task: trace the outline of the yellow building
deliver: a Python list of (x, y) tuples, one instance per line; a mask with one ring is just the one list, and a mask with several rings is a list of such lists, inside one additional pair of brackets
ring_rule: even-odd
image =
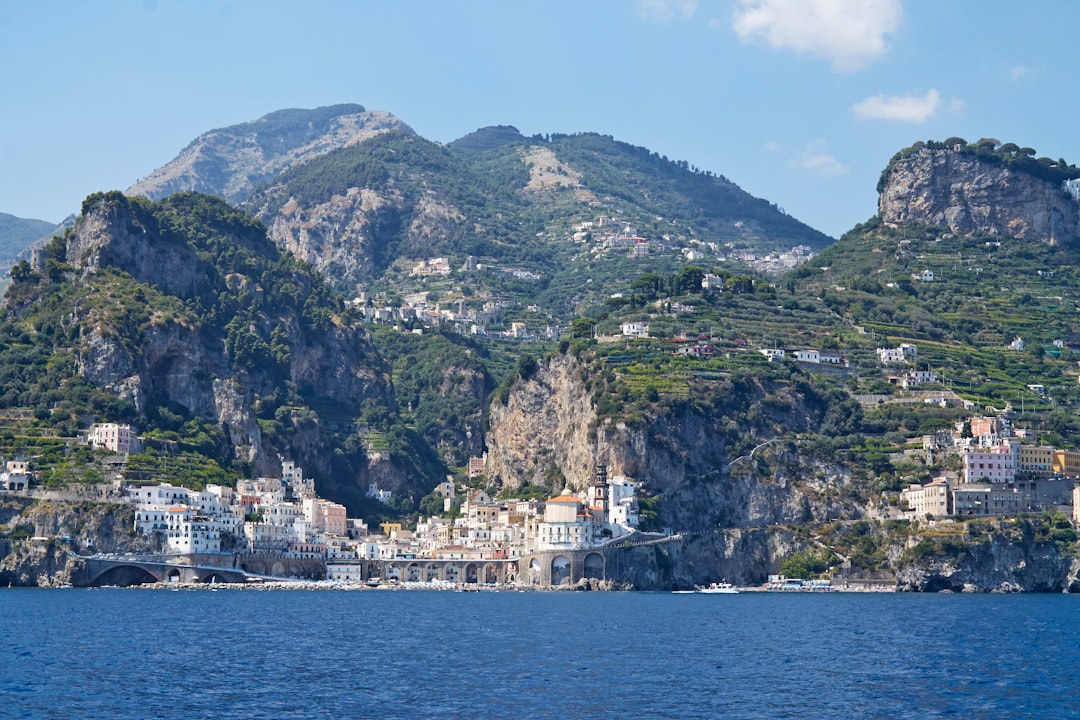
[(1080, 451), (1055, 450), (1053, 457), (1052, 469), (1054, 473), (1071, 477), (1075, 477), (1080, 476)]
[(1022, 474), (1032, 477), (1049, 477), (1054, 471), (1054, 460), (1055, 450), (1052, 446), (1021, 445), (1017, 470), (1018, 474)]

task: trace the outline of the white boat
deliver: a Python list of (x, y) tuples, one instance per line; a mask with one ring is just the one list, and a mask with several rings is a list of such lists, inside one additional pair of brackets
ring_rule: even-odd
[(715, 582), (705, 587), (698, 586), (696, 592), (704, 594), (736, 594), (739, 592), (737, 588), (730, 583), (724, 582)]

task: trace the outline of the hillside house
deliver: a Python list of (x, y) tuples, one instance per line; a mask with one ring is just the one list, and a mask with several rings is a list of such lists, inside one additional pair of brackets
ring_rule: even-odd
[(89, 431), (88, 441), (93, 447), (104, 448), (116, 453), (124, 454), (141, 452), (142, 443), (137, 434), (129, 425), (119, 425), (115, 423), (94, 424)]
[(911, 275), (912, 279), (922, 282), (934, 282), (935, 278), (933, 271), (928, 269), (926, 269), (918, 273), (914, 273)]
[(622, 336), (633, 337), (648, 337), (649, 331), (649, 323), (630, 322), (621, 324)]
[(905, 389), (923, 384), (937, 382), (936, 373), (930, 370), (917, 370), (904, 373), (897, 379), (898, 383)]

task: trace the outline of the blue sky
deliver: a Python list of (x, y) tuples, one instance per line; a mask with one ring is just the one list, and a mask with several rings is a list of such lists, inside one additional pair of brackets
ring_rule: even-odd
[(512, 124), (525, 133), (598, 131), (717, 173), (835, 237), (876, 213), (876, 178), (893, 153), (917, 140), (992, 137), (1080, 165), (1074, 38), (1080, 5), (1070, 0), (1028, 0), (1024, 3), (911, 0), (656, 0), (394, 2), (239, 0), (17, 0), (0, 5), (0, 211), (57, 222), (76, 210), (84, 196), (97, 190), (123, 189), (171, 159), (201, 132), (257, 118), (273, 110), (351, 102), (392, 112), (429, 139), (445, 143), (485, 125)]

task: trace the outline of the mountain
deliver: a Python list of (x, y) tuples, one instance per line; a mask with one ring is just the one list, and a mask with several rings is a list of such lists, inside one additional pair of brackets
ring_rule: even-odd
[[(786, 215), (766, 201), (748, 195), (727, 179), (697, 170), (603, 135), (589, 134), (525, 138), (510, 127), (482, 130), (444, 146), (404, 132), (389, 132), (291, 168), (251, 195), (244, 207), (266, 223), (274, 240), (318, 268), (347, 292), (424, 289), (413, 271), (419, 261), (445, 256), (453, 270), (450, 282), (470, 289), (477, 304), (503, 293), (566, 322), (576, 307), (608, 296), (626, 272), (664, 270), (685, 265), (689, 256), (709, 264), (730, 263), (742, 252), (762, 254), (800, 246), (820, 251), (831, 239)], [(525, 284), (505, 282), (507, 275), (528, 279)], [(582, 286), (582, 277), (591, 277), (591, 287)]]
[(289, 109), (270, 113), (254, 121), (209, 131), (196, 138), (171, 161), (130, 187), (126, 194), (160, 199), (179, 191), (195, 191), (220, 196), (234, 203), (241, 201), (256, 187), (289, 168), (319, 155), (356, 144), (389, 130), (411, 133), (411, 129), (391, 114), (380, 111), (369, 111), (357, 104), (342, 104), (309, 110)]
[[(507, 126), (483, 129), (444, 146), (397, 128), (292, 165), (250, 193), (242, 211), (212, 197), (185, 192), (157, 202), (112, 192), (89, 197), (75, 226), (14, 272), (0, 329), (0, 401), (18, 430), (0, 424), (0, 454), (33, 448), (56, 475), (86, 473), (79, 454), (57, 442), (99, 419), (134, 422), (156, 443), (138, 462), (152, 475), (183, 457), (196, 481), (275, 472), (278, 453), (300, 461), (327, 495), (370, 517), (439, 512), (443, 503), (429, 491), (450, 472), (465, 484), (524, 498), (588, 484), (597, 463), (637, 480), (645, 528), (690, 533), (682, 554), (646, 548), (647, 585), (725, 573), (749, 579), (782, 567), (820, 572), (844, 559), (857, 574), (907, 571), (911, 586), (934, 587), (948, 563), (926, 564), (991, 536), (1009, 544), (1008, 532), (1072, 554), (1066, 535), (1043, 537), (1059, 520), (1039, 521), (1040, 531), (959, 523), (947, 542), (919, 522), (885, 519), (903, 487), (955, 469), (956, 458), (925, 457), (920, 437), (964, 423), (976, 411), (999, 413), (1058, 447), (1080, 447), (1080, 394), (1071, 347), (1080, 347), (1075, 311), (1080, 305), (1080, 249), (1069, 235), (1075, 204), (1062, 185), (1080, 175), (1073, 166), (994, 142), (922, 143), (897, 154), (881, 176), (881, 213), (833, 243), (720, 178), (596, 134), (525, 138)], [(875, 352), (902, 342), (918, 345), (918, 369), (930, 365), (940, 379), (925, 396), (896, 386)], [(822, 252), (784, 275), (761, 275), (731, 255), (791, 247), (796, 242)], [(456, 317), (480, 324), (480, 314), (526, 337), (467, 335)], [(361, 496), (370, 484), (395, 490), (391, 508)], [(486, 452), (485, 477), (466, 478), (466, 459)], [(1012, 560), (994, 569), (994, 577), (1020, 577)], [(361, 323), (376, 312), (388, 322), (370, 332)], [(797, 361), (795, 350), (836, 362)], [(337, 290), (367, 295), (345, 304)], [(769, 361), (763, 351), (780, 348), (789, 354)]]
[[(407, 495), (422, 494), (442, 466), (398, 420), (388, 368), (373, 347), (365, 330), (311, 268), (274, 247), (260, 224), (215, 197), (180, 192), (159, 203), (114, 192), (87, 197), (76, 225), (35, 255), (33, 267), (23, 265), (5, 296), (6, 313), (0, 329), (0, 403), (7, 408), (28, 408), (37, 424), (52, 429), (41, 437), (73, 436), (91, 422), (129, 422), (151, 437), (153, 451), (133, 462), (161, 472), (161, 463), (180, 468), (182, 481), (229, 481), (229, 477), (280, 474), (280, 455), (299, 461), (324, 494), (346, 502), (355, 513), (371, 509), (363, 493), (371, 482)], [(33, 440), (4, 436), (2, 455), (32, 451)], [(185, 463), (201, 470), (184, 474)]]
[(48, 235), (56, 229), (57, 225), (42, 220), (26, 219), (0, 212), (0, 269), (8, 268), (16, 257), (36, 241)]

